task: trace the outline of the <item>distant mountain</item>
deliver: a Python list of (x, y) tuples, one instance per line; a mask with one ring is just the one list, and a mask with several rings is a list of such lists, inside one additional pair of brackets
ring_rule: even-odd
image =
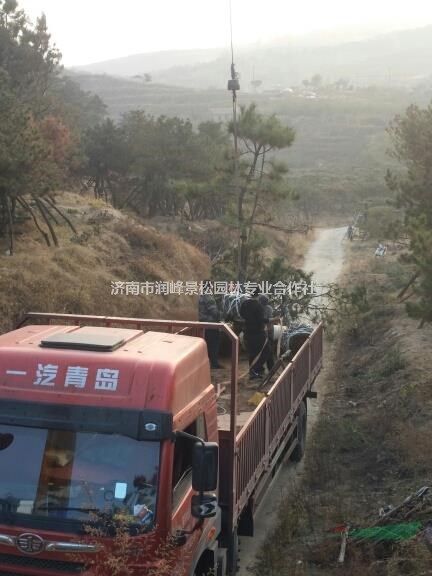
[(292, 34), (274, 38), (271, 43), (275, 45), (293, 45), (299, 47), (321, 47), (333, 45), (338, 45), (351, 42), (363, 41), (394, 31), (394, 28), (385, 29), (382, 24), (378, 25), (372, 25), (366, 26), (350, 26), (331, 28), (311, 31), (311, 32), (293, 35)]
[[(390, 85), (397, 86), (414, 84), (432, 74), (432, 25), (422, 28), (389, 33), (365, 40), (334, 45), (324, 41), (322, 46), (308, 45), (288, 38), (280, 39), (273, 44), (254, 45), (236, 50), (235, 58), (237, 69), (240, 73), (242, 90), (248, 90), (252, 79), (262, 80), (262, 89), (282, 88), (299, 84), (306, 78), (318, 73), (329, 83), (344, 77), (356, 85)], [(200, 89), (215, 88), (225, 88), (230, 74), (230, 55), (228, 50), (213, 49), (207, 50), (170, 51), (137, 55), (80, 67), (80, 71), (130, 77), (150, 72), (155, 82), (169, 85)]]
[(192, 50), (164, 51), (148, 53), (138, 54), (81, 66), (75, 66), (71, 70), (82, 71), (97, 74), (105, 74), (116, 76), (130, 77), (147, 73), (151, 73), (156, 70), (163, 70), (176, 66), (191, 66), (197, 63), (202, 63), (209, 62), (218, 58), (223, 51), (222, 49), (197, 50)]
[[(243, 89), (249, 89), (252, 78), (261, 80), (263, 89), (281, 88), (299, 84), (306, 78), (318, 73), (328, 82), (333, 82), (341, 78), (345, 78), (355, 85), (390, 85), (394, 86), (409, 85), (422, 80), (432, 74), (432, 26), (422, 28), (386, 34), (363, 41), (317, 47), (298, 47), (294, 45), (270, 45), (257, 48), (238, 50), (236, 56), (237, 69), (240, 73)], [(229, 75), (229, 53), (209, 63), (172, 68), (156, 72), (153, 77), (157, 82), (198, 88), (219, 87), (225, 86)]]

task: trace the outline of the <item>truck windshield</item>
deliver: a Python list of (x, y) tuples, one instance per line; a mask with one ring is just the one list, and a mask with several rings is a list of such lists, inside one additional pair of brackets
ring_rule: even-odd
[(44, 517), (84, 522), (103, 514), (124, 519), (149, 529), (153, 526), (156, 510), (160, 449), (160, 442), (138, 441), (124, 436), (59, 430), (17, 427), (0, 425), (0, 516), (2, 521), (16, 521), (18, 517), (30, 518)]

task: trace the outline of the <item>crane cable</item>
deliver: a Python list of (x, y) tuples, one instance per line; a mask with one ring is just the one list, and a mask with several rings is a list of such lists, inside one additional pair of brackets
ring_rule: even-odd
[(235, 156), (235, 160), (237, 160), (237, 123), (236, 118), (237, 104), (237, 97), (238, 75), (235, 69), (234, 57), (233, 34), (232, 11), (232, 0), (229, 0), (229, 10), (230, 32), (231, 61), (231, 81), (229, 84), (229, 88), (232, 92), (233, 96), (233, 122), (234, 134)]
[[(234, 150), (234, 187), (237, 191), (238, 181), (238, 136), (237, 113), (237, 89), (239, 89), (238, 79), (238, 75), (235, 69), (234, 58), (233, 35), (232, 12), (232, 0), (229, 0), (230, 33), (231, 57), (231, 80), (228, 85), (228, 89), (232, 91), (233, 109), (233, 128)], [(238, 279), (240, 280), (242, 276), (242, 252), (241, 248), (243, 240), (243, 234), (242, 223), (239, 222), (239, 233), (238, 246), (237, 265)]]

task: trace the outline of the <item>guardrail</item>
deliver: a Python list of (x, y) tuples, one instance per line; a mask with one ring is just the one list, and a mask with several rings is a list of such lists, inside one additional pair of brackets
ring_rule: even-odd
[(255, 489), (265, 471), (273, 468), (274, 459), (279, 447), (286, 437), (287, 432), (295, 420), (297, 409), (311, 387), (322, 365), (322, 347), (323, 327), (321, 323), (306, 341), (252, 414), (238, 434), (236, 440), (236, 458), (235, 462), (236, 470), (236, 484), (235, 501), (233, 506), (234, 520), (234, 525)]

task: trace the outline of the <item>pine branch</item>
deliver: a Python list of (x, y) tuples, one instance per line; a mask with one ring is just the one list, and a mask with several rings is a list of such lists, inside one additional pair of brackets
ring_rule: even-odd
[(75, 235), (79, 235), (76, 229), (68, 217), (55, 205), (54, 201), (50, 198), (45, 198), (45, 201), (65, 220)]
[(401, 299), (407, 291), (414, 283), (418, 278), (420, 276), (420, 272), (418, 271), (416, 272), (415, 272), (409, 281), (402, 289), (399, 293), (398, 296), (399, 299)]
[(48, 216), (52, 219), (57, 226), (59, 225), (59, 223), (46, 204), (47, 204), (46, 200), (44, 198), (40, 197), (39, 199), (42, 204), (44, 207)]
[(59, 245), (58, 239), (54, 229), (47, 215), (46, 211), (46, 207), (42, 204), (38, 198), (32, 195), (32, 197), (35, 202), (37, 207), (50, 232), (53, 241), (56, 247), (60, 246)]

